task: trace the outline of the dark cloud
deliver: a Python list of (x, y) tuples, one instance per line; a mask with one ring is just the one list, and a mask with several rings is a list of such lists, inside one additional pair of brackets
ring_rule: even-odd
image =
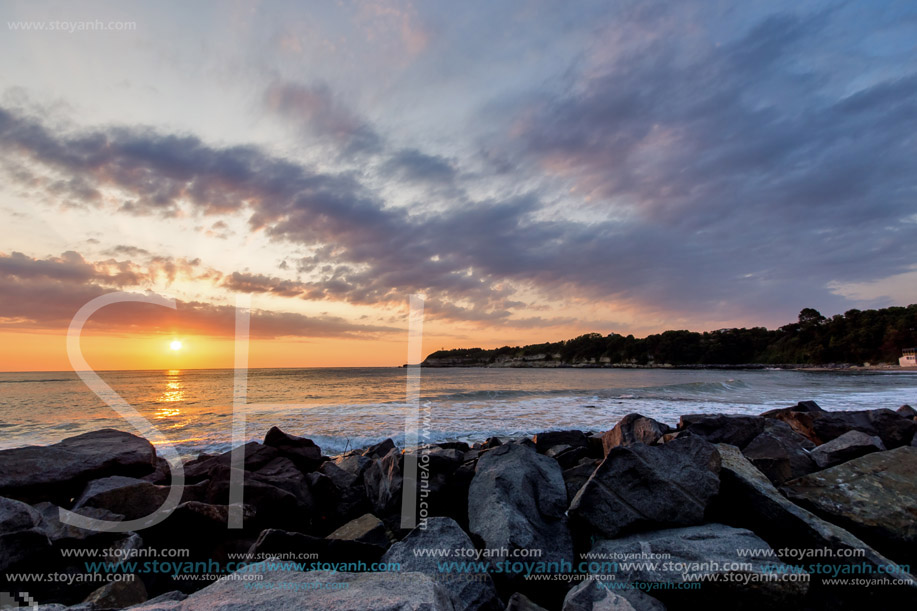
[(415, 182), (429, 182), (441, 185), (450, 183), (456, 177), (456, 170), (452, 162), (443, 157), (426, 154), (416, 149), (403, 149), (391, 155), (383, 165), (382, 170), (385, 174), (398, 176)]

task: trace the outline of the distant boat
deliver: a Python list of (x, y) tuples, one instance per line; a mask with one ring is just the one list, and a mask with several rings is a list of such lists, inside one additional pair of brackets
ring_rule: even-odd
[(902, 355), (899, 359), (899, 366), (904, 367), (917, 367), (917, 348), (908, 348), (902, 350)]

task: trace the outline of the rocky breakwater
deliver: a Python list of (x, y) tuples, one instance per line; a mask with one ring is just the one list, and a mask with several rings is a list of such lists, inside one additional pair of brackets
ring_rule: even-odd
[[(203, 455), (186, 463), (182, 502), (161, 523), (135, 532), (97, 532), (62, 523), (60, 508), (103, 520), (132, 520), (158, 511), (170, 487), (170, 471), (147, 441), (128, 433), (106, 429), (53, 445), (0, 451), (0, 592), (26, 592), (46, 609), (170, 609), (461, 610), (556, 610), (769, 609), (778, 606), (808, 610), (914, 607), (917, 585), (912, 575), (917, 507), (917, 423), (909, 410), (827, 411), (810, 401), (757, 416), (685, 414), (675, 428), (634, 413), (601, 431), (549, 431), (524, 439), (492, 439), (473, 445), (455, 441), (402, 451), (390, 441), (330, 458), (312, 441), (273, 428), (262, 442), (246, 443), (236, 464), (232, 454)], [(404, 515), (420, 519), (415, 528), (402, 528)], [(66, 575), (56, 582), (34, 575)], [(404, 497), (418, 500), (404, 512)], [(228, 505), (241, 490), (241, 506)]]

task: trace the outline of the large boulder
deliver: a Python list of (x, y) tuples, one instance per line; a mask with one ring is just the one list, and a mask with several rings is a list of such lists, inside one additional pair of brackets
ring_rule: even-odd
[(852, 430), (856, 430), (880, 438), (887, 449), (892, 449), (909, 444), (917, 430), (917, 422), (888, 409), (861, 410), (855, 411), (801, 411), (790, 408), (769, 413), (774, 417), (787, 423), (795, 430), (818, 445), (824, 444)]
[[(233, 468), (233, 451), (231, 450), (222, 454), (214, 456), (204, 454), (185, 464), (184, 469), (186, 483), (195, 483), (212, 477), (213, 472)], [(243, 445), (239, 450), (242, 456), (240, 468), (246, 471), (257, 471), (279, 457), (280, 453), (275, 448), (263, 445), (257, 442), (250, 442)]]
[(71, 500), (91, 480), (112, 475), (139, 477), (152, 473), (157, 463), (155, 449), (146, 439), (124, 432), (112, 429), (104, 429), (69, 438), (50, 446), (30, 446), (0, 451), (0, 496), (17, 499), (30, 503), (49, 501), (68, 507)]
[(147, 591), (142, 580), (134, 575), (135, 579), (107, 583), (94, 591), (85, 599), (84, 603), (89, 605), (92, 611), (104, 611), (124, 609), (133, 605), (144, 603), (148, 600)]
[(40, 513), (28, 505), (14, 499), (0, 498), (0, 574), (16, 564), (33, 559), (39, 559), (43, 557), (44, 553), (50, 550), (51, 543), (45, 533), (40, 530), (41, 517)]
[[(321, 474), (327, 477), (333, 485), (334, 489), (331, 493), (336, 515), (343, 521), (348, 521), (356, 518), (366, 513), (369, 509), (369, 504), (367, 500), (363, 477), (363, 470), (348, 471), (340, 467), (340, 463), (328, 461), (323, 463), (319, 469)], [(351, 457), (365, 460), (367, 469), (373, 461), (360, 456)], [(353, 462), (347, 464), (354, 466)]]
[(568, 469), (565, 469), (562, 474), (567, 492), (568, 502), (572, 502), (576, 495), (592, 475), (601, 463), (601, 460), (593, 459), (583, 459), (580, 463)]
[(635, 445), (637, 442), (649, 445), (654, 444), (666, 434), (672, 432), (670, 427), (651, 418), (645, 417), (637, 413), (631, 413), (622, 418), (613, 428), (605, 433), (602, 438), (602, 443), (605, 456), (614, 447)]
[(643, 529), (703, 523), (707, 505), (719, 489), (719, 455), (714, 446), (699, 437), (690, 436), (657, 446), (637, 445), (612, 448), (608, 455), (573, 499), (569, 509), (570, 516), (590, 531), (605, 537), (616, 537), (629, 532)]
[[(468, 493), (468, 511), (470, 532), (479, 537), (488, 550), (507, 550), (511, 556), (518, 550), (540, 550), (539, 560), (549, 563), (573, 562), (573, 547), (565, 513), (567, 506), (567, 495), (560, 467), (555, 461), (519, 444), (505, 444), (489, 451), (479, 459)], [(491, 556), (492, 561), (501, 560), (499, 556)]]
[(444, 588), (422, 573), (352, 573), (332, 571), (312, 571), (306, 572), (264, 569), (259, 572), (258, 565), (253, 565), (244, 574), (259, 573), (265, 577), (256, 588), (244, 588), (242, 582), (230, 576), (222, 579), (182, 600), (148, 603), (133, 607), (131, 611), (202, 611), (206, 610), (291, 611), (455, 611), (450, 595)]
[(264, 440), (264, 445), (275, 448), (282, 456), (289, 459), (302, 471), (307, 472), (315, 470), (323, 461), (320, 447), (309, 439), (288, 434), (274, 426), (267, 433)]
[[(886, 449), (881, 439), (877, 436), (867, 434), (856, 430), (852, 430), (814, 449), (811, 453), (811, 457), (820, 469), (825, 469), (861, 456)], [(796, 477), (800, 477), (808, 473), (801, 473)]]
[[(162, 506), (171, 489), (167, 486), (158, 486), (142, 479), (120, 476), (112, 476), (91, 481), (75, 503), (74, 509), (91, 508), (104, 509), (110, 512), (121, 515), (130, 520), (151, 516)], [(189, 486), (185, 490), (195, 490), (199, 487)]]
[[(433, 517), (420, 527), (414, 529), (400, 542), (392, 546), (382, 559), (382, 563), (398, 563), (403, 571), (417, 572), (427, 574), (435, 581), (439, 581), (451, 594), (456, 611), (502, 610), (503, 606), (499, 599), (493, 582), (488, 572), (452, 573), (441, 571), (441, 565), (450, 562), (473, 562), (477, 557), (475, 546), (469, 537), (454, 520), (446, 517)], [(441, 550), (441, 554), (432, 553)]]
[(825, 470), (788, 482), (783, 489), (788, 498), (830, 521), (840, 525), (896, 560), (913, 564), (917, 563), (917, 477), (917, 448), (902, 447), (894, 450), (866, 455)]
[(786, 566), (772, 556), (771, 547), (751, 531), (718, 524), (704, 525), (635, 534), (623, 538), (598, 541), (591, 549), (592, 556), (609, 558), (654, 555), (667, 559), (659, 562), (618, 562), (610, 574), (615, 575), (616, 584), (641, 582), (678, 584), (701, 582), (702, 586), (696, 590), (659, 588), (653, 591), (653, 595), (670, 604), (677, 603), (679, 608), (771, 609), (778, 605), (799, 606), (808, 589), (808, 575), (781, 572)]
[(590, 576), (568, 592), (563, 602), (562, 611), (665, 611), (665, 606), (658, 600), (645, 594), (639, 590), (615, 589), (606, 582), (594, 576)]
[(363, 451), (362, 456), (372, 459), (382, 458), (389, 454), (392, 450), (396, 449), (396, 446), (392, 439), (388, 438), (376, 444), (372, 445)]
[(765, 420), (759, 416), (724, 414), (695, 414), (681, 416), (678, 427), (679, 432), (686, 431), (703, 438), (712, 443), (726, 443), (743, 448), (764, 431)]
[(534, 436), (533, 441), (538, 452), (543, 454), (549, 449), (556, 446), (580, 447), (584, 448), (588, 448), (588, 441), (586, 436), (581, 430), (568, 430), (566, 431), (551, 431), (538, 433)]
[[(720, 443), (717, 448), (722, 460), (720, 496), (710, 511), (714, 519), (733, 526), (751, 529), (776, 550), (794, 550), (796, 557), (786, 556), (782, 559), (790, 562), (809, 557), (843, 574), (861, 574), (865, 565), (874, 573), (887, 568), (894, 563), (842, 528), (824, 520), (786, 499), (760, 471), (744, 457), (738, 448)], [(824, 601), (826, 608), (862, 608), (893, 599), (911, 605), (917, 604), (917, 582), (908, 575), (895, 575), (904, 585), (883, 587), (879, 585), (869, 588), (855, 587), (843, 588), (833, 584), (824, 584), (823, 579), (832, 575), (813, 574), (811, 598)]]
[(779, 485), (786, 481), (815, 471), (818, 467), (809, 454), (816, 446), (810, 440), (796, 432), (784, 422), (777, 420), (767, 420), (764, 431), (743, 448), (743, 454), (773, 482)]
[(377, 546), (383, 549), (387, 549), (390, 543), (386, 529), (381, 520), (371, 514), (366, 514), (347, 523), (325, 537), (325, 538), (360, 542)]

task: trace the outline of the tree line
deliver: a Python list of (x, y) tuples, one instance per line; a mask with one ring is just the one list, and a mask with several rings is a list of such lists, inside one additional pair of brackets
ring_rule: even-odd
[(917, 303), (904, 307), (894, 307), (872, 310), (852, 309), (829, 318), (812, 308), (805, 308), (800, 313), (797, 321), (772, 330), (761, 327), (724, 329), (706, 332), (671, 330), (637, 339), (632, 335), (589, 333), (564, 341), (491, 349), (478, 348), (443, 350), (432, 353), (427, 359), (459, 359), (464, 362), (487, 364), (501, 358), (522, 358), (540, 355), (569, 364), (589, 362), (627, 365), (674, 365), (808, 364), (815, 365), (838, 364), (897, 363), (902, 349), (917, 346)]

